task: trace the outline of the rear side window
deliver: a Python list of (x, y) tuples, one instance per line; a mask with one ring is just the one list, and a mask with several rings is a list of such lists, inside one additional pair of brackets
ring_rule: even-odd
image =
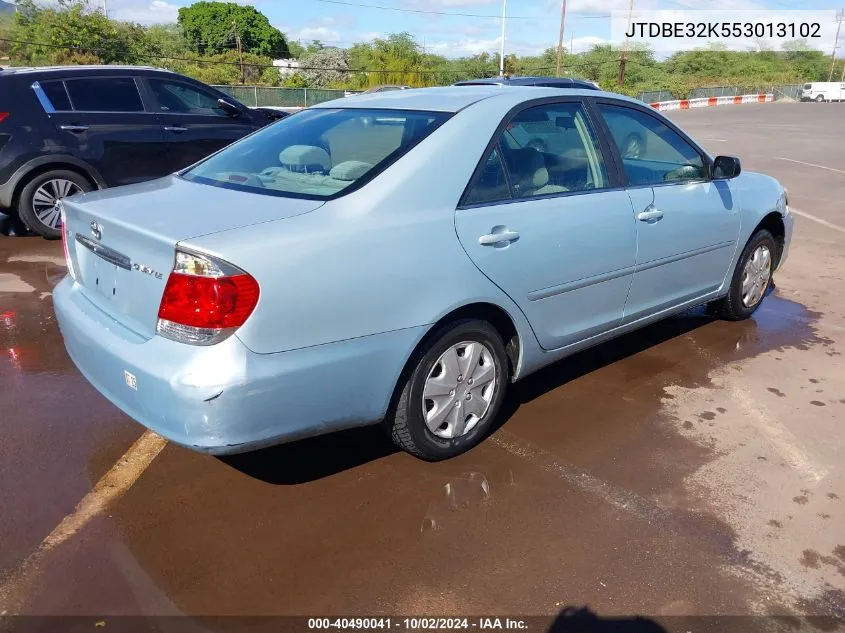
[(74, 110), (78, 111), (99, 112), (142, 112), (144, 107), (137, 87), (133, 78), (120, 77), (98, 78), (85, 78), (69, 80), (65, 82)]
[(48, 81), (44, 82), (39, 82), (44, 93), (56, 111), (68, 111), (72, 109), (65, 86), (63, 81)]
[(463, 203), (467, 205), (493, 202), (510, 199), (511, 195), (498, 148), (494, 148), (490, 153), (476, 176), (465, 197)]
[(318, 108), (287, 117), (226, 148), (183, 174), (185, 179), (216, 186), (270, 195), (327, 199), (370, 179), (383, 170), (441, 125), (450, 115), (438, 112), (366, 109), (322, 109)]

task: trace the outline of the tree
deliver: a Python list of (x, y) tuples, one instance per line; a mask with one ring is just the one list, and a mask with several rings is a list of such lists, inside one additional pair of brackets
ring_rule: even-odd
[(323, 88), (346, 84), (349, 76), (348, 70), (349, 66), (347, 54), (345, 50), (337, 48), (324, 48), (302, 59), (304, 69), (300, 72), (308, 87)]
[(143, 60), (144, 29), (140, 25), (110, 20), (98, 9), (91, 6), (88, 0), (59, 0), (53, 5), (42, 7), (31, 0), (20, 0), (12, 31), (14, 39), (39, 43), (39, 45), (15, 44), (13, 50), (16, 60), (28, 64), (53, 64), (71, 62), (75, 59), (90, 61), (97, 59), (104, 63), (131, 63)]
[(236, 47), (236, 35), (240, 37), (244, 51), (258, 55), (274, 58), (289, 58), (290, 54), (284, 35), (269, 23), (268, 18), (251, 6), (233, 3), (201, 1), (187, 7), (180, 8), (178, 14), (178, 23), (192, 51), (202, 54), (212, 54)]
[[(240, 57), (237, 51), (227, 51), (221, 54), (206, 56), (201, 61), (184, 64), (175, 63), (172, 69), (183, 73), (209, 84), (220, 85), (235, 85), (241, 83), (241, 76)], [(246, 85), (264, 84), (266, 79), (274, 74), (276, 79), (275, 83), (278, 83), (279, 75), (278, 70), (271, 66), (272, 62), (270, 58), (258, 56), (251, 53), (243, 53), (243, 78)]]
[(305, 49), (298, 41), (290, 39), (285, 33), (285, 36), (290, 56), (290, 58), (298, 60), (302, 58), (305, 53)]

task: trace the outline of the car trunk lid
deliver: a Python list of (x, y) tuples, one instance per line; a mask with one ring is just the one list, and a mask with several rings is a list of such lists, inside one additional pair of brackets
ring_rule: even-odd
[(155, 334), (158, 311), (167, 279), (173, 267), (177, 245), (183, 240), (306, 213), (323, 205), (322, 201), (286, 198), (240, 192), (188, 182), (177, 177), (169, 177), (161, 180), (73, 197), (64, 201), (69, 262), (85, 296), (107, 314), (142, 337), (149, 338)]

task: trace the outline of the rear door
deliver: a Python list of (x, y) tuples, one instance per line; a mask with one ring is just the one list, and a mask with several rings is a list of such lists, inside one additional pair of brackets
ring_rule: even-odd
[(153, 114), (146, 112), (136, 81), (132, 76), (80, 77), (39, 82), (55, 112), (48, 113), (57, 130), (59, 143), (69, 152), (94, 166), (109, 186), (123, 185), (155, 178), (169, 173), (162, 163), (165, 150), (163, 133)]
[(630, 321), (683, 303), (717, 290), (728, 272), (740, 228), (739, 201), (730, 180), (711, 180), (709, 174), (709, 158), (663, 118), (646, 109), (613, 100), (597, 100), (597, 107), (615, 145), (616, 157), (626, 178), (638, 230), (637, 268), (625, 310), (625, 320)]
[(254, 131), (257, 127), (248, 112), (235, 116), (229, 115), (217, 106), (218, 95), (212, 91), (183, 80), (148, 76), (145, 80), (156, 116), (165, 138), (168, 149), (167, 159), (170, 172), (175, 172), (196, 162)]
[(547, 101), (525, 108), (506, 120), (483, 158), (456, 214), (456, 229), (462, 245), (477, 267), (519, 305), (531, 324), (543, 349), (557, 349), (612, 328), (621, 322), (625, 300), (632, 278), (636, 255), (636, 227), (629, 198), (624, 190), (617, 187), (616, 175), (605, 160), (593, 124), (581, 99)]

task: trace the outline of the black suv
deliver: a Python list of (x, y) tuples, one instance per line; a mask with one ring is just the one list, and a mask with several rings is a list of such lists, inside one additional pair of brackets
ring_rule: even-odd
[(468, 80), (457, 82), (453, 85), (459, 86), (480, 85), (529, 86), (596, 90), (600, 89), (597, 83), (587, 80), (568, 78), (532, 76), (518, 76), (516, 77), (497, 77), (484, 79)]
[(63, 197), (93, 189), (128, 184), (160, 177), (185, 167), (282, 116), (278, 111), (248, 108), (228, 96), (200, 82), (166, 70), (129, 66), (73, 66), (42, 68), (10, 68), (0, 71), (0, 211), (15, 214), (32, 230), (47, 238), (60, 238), (60, 219), (56, 202)]

